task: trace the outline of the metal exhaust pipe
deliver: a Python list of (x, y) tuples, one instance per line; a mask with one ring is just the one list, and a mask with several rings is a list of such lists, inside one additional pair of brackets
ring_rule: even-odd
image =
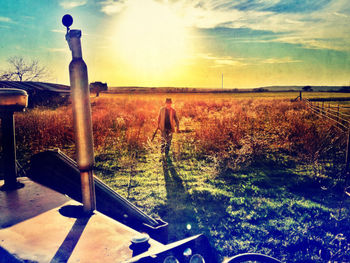
[(69, 66), (70, 83), (71, 91), (73, 115), (76, 149), (76, 156), (78, 167), (80, 171), (83, 209), (85, 213), (92, 213), (96, 208), (95, 190), (93, 177), (94, 157), (92, 124), (91, 113), (90, 94), (88, 84), (88, 78), (87, 67), (82, 57), (81, 40), (81, 30), (70, 30), (69, 27), (73, 21), (72, 17), (69, 15), (65, 15), (62, 20), (63, 23), (67, 28), (66, 40), (72, 53), (72, 60)]

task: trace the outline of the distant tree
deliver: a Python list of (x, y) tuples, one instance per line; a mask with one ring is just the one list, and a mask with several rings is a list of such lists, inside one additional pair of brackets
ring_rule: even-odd
[(304, 91), (313, 91), (311, 86), (305, 86), (301, 89)]
[(270, 90), (263, 88), (255, 88), (254, 87), (253, 92), (267, 92)]
[(107, 91), (108, 89), (107, 83), (97, 82), (92, 82), (94, 83), (90, 83), (90, 92), (95, 93), (96, 93), (96, 97), (98, 97), (100, 92), (103, 91)]
[(348, 93), (350, 92), (350, 86), (344, 86), (337, 91), (341, 92)]
[(14, 56), (16, 57), (10, 57), (7, 61), (9, 65), (8, 69), (0, 73), (0, 80), (17, 81), (39, 81), (48, 78), (50, 74), (45, 66), (40, 65), (40, 63), (36, 60), (27, 61), (22, 57)]

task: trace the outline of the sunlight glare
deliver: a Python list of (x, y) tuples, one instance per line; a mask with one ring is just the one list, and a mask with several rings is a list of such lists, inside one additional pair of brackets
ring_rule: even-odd
[(180, 66), (181, 61), (186, 57), (186, 41), (187, 35), (185, 25), (180, 17), (176, 15), (175, 11), (164, 4), (151, 0), (135, 1), (130, 1), (128, 6), (118, 23), (115, 34), (115, 46), (119, 58), (136, 73), (141, 72), (154, 76), (166, 73), (167, 71), (175, 69)]

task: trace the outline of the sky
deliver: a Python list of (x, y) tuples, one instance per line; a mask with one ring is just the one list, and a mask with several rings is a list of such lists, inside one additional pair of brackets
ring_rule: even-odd
[(71, 54), (65, 39), (66, 30), (60, 21), (65, 14), (72, 14), (74, 21), (71, 28), (82, 30), (82, 40), (83, 58), (88, 67), (89, 82), (98, 81), (107, 82), (108, 86), (195, 87), (221, 88), (223, 83), (224, 88), (249, 88), (280, 85), (350, 85), (350, 0), (154, 0), (0, 0), (0, 70), (8, 69), (8, 57), (20, 56), (28, 60), (37, 59), (51, 71), (49, 82), (69, 84), (68, 66), (71, 59)]

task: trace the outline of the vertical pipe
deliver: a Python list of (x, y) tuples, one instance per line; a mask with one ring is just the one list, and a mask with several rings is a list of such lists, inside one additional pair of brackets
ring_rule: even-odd
[(82, 171), (80, 173), (81, 182), (82, 190), (82, 200), (84, 207), (84, 211), (88, 213), (89, 213), (96, 209), (95, 194), (93, 172), (92, 170), (86, 172)]
[(69, 67), (72, 102), (74, 129), (75, 133), (76, 149), (77, 163), (80, 171), (81, 179), (82, 200), (85, 214), (93, 212), (96, 208), (95, 192), (94, 187), (93, 172), (94, 162), (93, 141), (92, 126), (91, 113), (90, 94), (88, 84), (88, 80), (87, 67), (82, 58), (81, 41), (80, 43), (81, 31), (79, 30), (71, 30), (65, 35), (72, 53), (72, 60)]
[(3, 151), (4, 173), (4, 182), (5, 180), (4, 187), (6, 189), (13, 189), (17, 188), (17, 178), (16, 155), (15, 133), (14, 122), (14, 116), (13, 112), (1, 113), (1, 123), (2, 137), (3, 135), (2, 142)]

